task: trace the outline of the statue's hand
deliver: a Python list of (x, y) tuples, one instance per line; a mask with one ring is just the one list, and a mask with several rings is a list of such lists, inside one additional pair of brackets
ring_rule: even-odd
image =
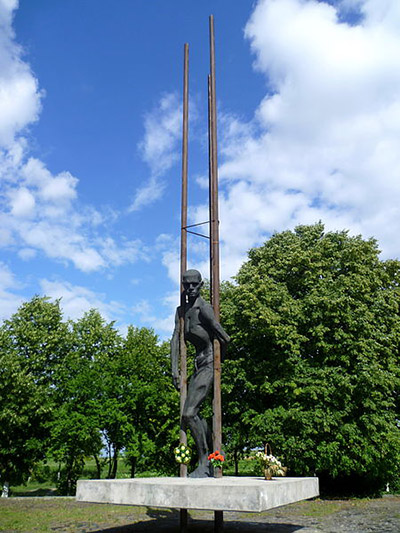
[(180, 376), (178, 372), (177, 374), (173, 374), (172, 378), (173, 380), (173, 384), (177, 391), (178, 390), (179, 392), (180, 388)]

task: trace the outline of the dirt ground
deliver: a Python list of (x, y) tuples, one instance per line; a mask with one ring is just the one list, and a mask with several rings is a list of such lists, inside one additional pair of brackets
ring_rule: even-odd
[[(112, 506), (78, 503), (71, 499), (63, 499), (62, 506), (60, 498), (11, 498), (8, 502), (0, 501), (0, 529), (3, 533), (48, 531), (62, 533), (83, 532), (112, 533), (161, 533), (180, 532), (178, 511), (120, 506)], [(224, 513), (224, 533), (242, 532), (261, 533), (400, 533), (400, 496), (387, 496), (382, 498), (367, 500), (317, 500), (298, 503), (262, 513)], [(188, 533), (213, 533), (213, 512), (190, 511)], [(25, 512), (31, 519), (30, 525), (22, 519)]]

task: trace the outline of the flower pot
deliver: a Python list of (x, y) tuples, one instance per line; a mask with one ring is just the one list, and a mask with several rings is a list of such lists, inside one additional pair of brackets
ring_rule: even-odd
[(271, 480), (273, 475), (273, 469), (269, 467), (264, 469), (264, 474), (265, 480)]
[(214, 478), (221, 478), (223, 474), (222, 467), (214, 467), (213, 472), (214, 470)]

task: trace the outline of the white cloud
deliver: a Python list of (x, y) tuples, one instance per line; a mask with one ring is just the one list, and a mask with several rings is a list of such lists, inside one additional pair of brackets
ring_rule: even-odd
[(170, 235), (166, 234), (160, 234), (156, 241), (156, 250), (162, 259), (162, 263), (166, 268), (168, 273), (168, 277), (179, 287), (180, 265), (180, 239), (174, 238)]
[(44, 200), (54, 202), (63, 202), (67, 201), (76, 197), (76, 192), (74, 184), (77, 180), (71, 176), (69, 172), (63, 172), (63, 173), (51, 179), (42, 189), (40, 193)]
[(117, 316), (121, 314), (124, 309), (120, 303), (113, 301), (107, 302), (104, 294), (97, 293), (85, 287), (74, 285), (66, 281), (53, 281), (46, 279), (41, 279), (40, 285), (44, 295), (48, 296), (53, 299), (61, 299), (60, 304), (64, 313), (65, 317), (74, 320), (81, 318), (83, 314), (91, 309), (97, 309), (106, 321), (110, 321)]
[(178, 290), (167, 293), (160, 303), (165, 310), (164, 318), (160, 318), (160, 311), (159, 307), (156, 312), (154, 307), (148, 300), (144, 299), (130, 309), (132, 312), (139, 317), (140, 322), (147, 327), (152, 327), (158, 332), (162, 332), (161, 336), (161, 340), (165, 340), (170, 338), (174, 330), (175, 316), (176, 309), (179, 304), (179, 290)]
[[(10, 246), (13, 242), (12, 232), (8, 229), (2, 228), (0, 230), (0, 247), (6, 246)], [(1, 221), (1, 216), (0, 219)]]
[(18, 252), (18, 256), (22, 259), (26, 261), (27, 261), (36, 257), (37, 253), (35, 249), (29, 248), (21, 248)]
[(26, 164), (21, 167), (21, 173), (26, 183), (30, 186), (34, 188), (41, 200), (45, 202), (61, 204), (65, 207), (71, 201), (77, 197), (76, 189), (78, 182), (77, 178), (73, 177), (69, 172), (64, 171), (55, 176), (47, 169), (43, 162), (35, 158), (29, 158)]
[(129, 209), (130, 212), (137, 211), (161, 198), (163, 193), (165, 189), (165, 184), (161, 180), (152, 175), (145, 185), (141, 186), (136, 192), (132, 203)]
[(15, 135), (29, 124), (37, 120), (40, 111), (42, 94), (38, 87), (38, 83), (27, 64), (21, 60), (21, 48), (13, 41), (14, 35), (11, 24), (13, 12), (19, 4), (15, 1), (9, 1), (1, 0), (0, 5), (0, 46), (1, 50), (0, 61), (0, 145), (9, 146), (14, 142)]
[[(321, 219), (329, 229), (349, 229), (354, 233), (377, 237), (386, 256), (400, 255), (400, 240), (393, 231), (400, 223), (400, 151), (400, 71), (397, 64), (400, 53), (400, 3), (396, 0), (361, 0), (357, 2), (343, 2), (335, 6), (317, 0), (261, 0), (257, 4), (246, 26), (245, 33), (255, 57), (254, 67), (265, 76), (267, 90), (250, 123), (244, 123), (230, 114), (221, 115), (219, 132), (222, 142), (220, 172), (221, 190), (220, 199), (222, 276), (227, 277), (233, 275), (246, 256), (248, 248), (261, 244), (272, 232), (289, 228), (301, 223), (313, 223)], [(357, 23), (347, 24), (344, 20), (350, 9), (361, 11)], [(196, 223), (204, 217), (204, 207), (199, 207), (195, 216)]]
[(166, 340), (171, 338), (174, 328), (175, 324), (175, 320), (176, 310), (180, 302), (179, 289), (174, 291), (167, 293), (163, 299), (163, 305), (167, 312), (166, 316), (162, 319), (158, 319), (155, 325), (157, 329), (164, 332), (165, 334), (162, 340)]
[(13, 273), (5, 263), (0, 262), (0, 320), (8, 319), (15, 312), (16, 312), (23, 300), (20, 296), (12, 291), (20, 288), (20, 284), (17, 282)]
[(34, 213), (35, 203), (35, 199), (29, 190), (25, 187), (21, 187), (21, 188), (10, 191), (10, 199), (11, 215), (18, 217), (28, 217)]
[(139, 259), (146, 262), (149, 261), (149, 257), (147, 249), (139, 239), (132, 241), (124, 240), (118, 244), (110, 237), (100, 238), (98, 242), (98, 247), (101, 252), (103, 258), (105, 258), (108, 262), (114, 266), (119, 266), (126, 263), (133, 263)]
[(182, 110), (176, 93), (164, 95), (155, 109), (145, 117), (145, 133), (143, 141), (139, 144), (144, 159), (149, 165), (153, 175), (158, 175), (163, 173), (178, 159), (179, 155), (171, 149), (175, 144), (180, 135), (180, 131), (182, 118)]
[[(358, 0), (356, 7), (358, 7), (366, 17), (366, 24), (373, 25), (377, 25), (382, 24), (386, 27), (392, 27), (394, 31), (398, 31), (398, 24), (400, 17), (400, 6), (398, 2), (391, 0), (382, 0), (379, 2), (375, 0), (363, 0), (365, 1)], [(354, 3), (357, 0), (353, 0)]]
[(147, 300), (143, 299), (133, 306), (132, 307), (132, 312), (139, 315), (144, 323), (154, 324), (158, 320), (154, 313), (153, 308)]
[(157, 106), (151, 112), (146, 115), (144, 124), (145, 128), (144, 138), (139, 144), (139, 149), (143, 159), (148, 164), (150, 171), (150, 177), (146, 183), (138, 188), (129, 210), (136, 211), (160, 198), (166, 186), (160, 177), (175, 164), (179, 159), (180, 155), (178, 142), (181, 136), (182, 109), (176, 94), (172, 93), (163, 96)]
[(34, 223), (19, 221), (16, 229), (22, 242), (27, 246), (34, 249), (38, 249), (44, 252), (47, 257), (73, 263), (79, 269), (85, 272), (96, 270), (107, 265), (100, 253), (86, 242), (84, 237), (79, 234), (72, 226), (66, 227), (61, 224), (55, 225), (46, 220), (39, 220)]

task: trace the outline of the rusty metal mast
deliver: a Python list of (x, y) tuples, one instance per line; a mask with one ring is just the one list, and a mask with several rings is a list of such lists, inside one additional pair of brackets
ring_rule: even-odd
[[(181, 205), (181, 230), (180, 277), (180, 307), (181, 311), (179, 319), (180, 323), (179, 336), (180, 370), (180, 417), (182, 417), (183, 410), (187, 395), (187, 353), (184, 335), (184, 318), (185, 298), (183, 286), (183, 275), (187, 268), (187, 208), (188, 186), (188, 81), (189, 59), (189, 45), (185, 42), (184, 49), (183, 105), (182, 146), (182, 182)], [(180, 511), (180, 527), (181, 533), (186, 533), (188, 520), (188, 510), (183, 508)], [(181, 463), (180, 468), (180, 477), (187, 477), (187, 465)], [(180, 432), (180, 442), (187, 444), (187, 436), (185, 431), (181, 427)]]
[[(209, 21), (210, 59), (210, 73), (208, 77), (209, 127), (209, 180), (210, 184), (209, 201), (210, 223), (210, 290), (211, 302), (216, 320), (220, 320), (220, 275), (219, 252), (219, 221), (218, 198), (218, 170), (217, 147), (217, 122), (216, 99), (215, 58), (214, 16), (210, 14)], [(222, 450), (222, 416), (221, 393), (221, 349), (219, 341), (215, 338), (214, 343), (214, 386), (213, 409), (213, 442), (214, 450)], [(223, 511), (214, 511), (214, 533), (219, 533), (223, 531)], [(222, 469), (216, 468), (216, 477), (222, 477)]]
[[(185, 298), (182, 281), (184, 272), (187, 270), (187, 218), (188, 174), (188, 78), (189, 56), (189, 47), (187, 43), (184, 46), (184, 71), (183, 94), (183, 124), (182, 147), (182, 188), (181, 211), (181, 246), (180, 269), (180, 290), (181, 298), (180, 303), (181, 307), (180, 324), (179, 349), (180, 357), (180, 412), (182, 416), (183, 409), (187, 394), (187, 359), (186, 346), (184, 336), (184, 314)], [(187, 473), (187, 466), (181, 463), (180, 468), (180, 477), (186, 477)], [(187, 433), (181, 429), (180, 434), (180, 442), (187, 444)]]
[[(210, 139), (209, 144), (210, 152), (209, 156), (210, 162), (210, 268), (211, 294), (211, 303), (213, 307), (215, 316), (218, 322), (220, 317), (220, 275), (219, 252), (219, 224), (218, 201), (218, 173), (217, 150), (217, 123), (216, 100), (215, 59), (215, 50), (214, 19), (212, 14), (209, 19), (210, 49), (209, 101), (209, 133)], [(221, 450), (222, 444), (221, 383), (221, 352), (220, 345), (218, 340), (214, 340), (214, 395), (213, 408), (214, 412), (213, 421), (213, 441), (215, 450)], [(218, 469), (219, 475), (222, 475), (222, 470)]]

